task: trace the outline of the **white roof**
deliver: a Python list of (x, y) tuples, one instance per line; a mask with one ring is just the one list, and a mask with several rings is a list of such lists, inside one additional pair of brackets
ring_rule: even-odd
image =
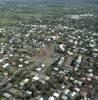
[(96, 49), (93, 49), (93, 51), (98, 52), (98, 49), (94, 48)]
[(55, 40), (57, 39), (57, 36), (51, 36), (52, 39)]
[(63, 61), (64, 63), (65, 58), (63, 57), (61, 57), (60, 62), (59, 60), (58, 65), (62, 65)]
[(81, 85), (82, 85), (83, 82), (78, 80), (75, 80), (74, 83)]
[(78, 71), (78, 67), (76, 67), (75, 66), (74, 71)]
[(18, 60), (22, 62), (23, 60), (23, 58), (21, 58)]
[(76, 87), (74, 90), (78, 92), (80, 91), (80, 89)]
[(77, 93), (76, 92), (72, 92), (71, 95), (73, 98)]
[(4, 68), (5, 68), (9, 66), (9, 63), (7, 63), (2, 66)]
[(87, 78), (88, 81), (91, 81), (91, 78)]
[(93, 77), (95, 75), (91, 73), (86, 76), (90, 77)]
[(20, 68), (24, 66), (21, 64), (17, 66)]
[(93, 69), (88, 69), (88, 72), (93, 72)]
[(95, 47), (95, 44), (89, 44), (90, 47)]
[(62, 89), (66, 88), (65, 87), (65, 85), (62, 85)]
[(7, 98), (10, 98), (12, 96), (8, 93), (4, 93), (3, 96)]
[(58, 69), (59, 68), (55, 68), (53, 69), (57, 71)]
[(69, 29), (67, 28), (69, 27), (65, 26), (62, 28)]
[(60, 94), (56, 92), (52, 94), (54, 95), (53, 96), (58, 98)]
[(11, 54), (8, 56), (13, 57), (13, 55)]
[(69, 51), (68, 52), (69, 55), (73, 55), (73, 53)]
[(0, 63), (4, 61), (3, 59), (0, 59)]
[(80, 64), (82, 60), (82, 55), (79, 55), (77, 60), (77, 64), (78, 62)]
[(73, 40), (69, 40), (70, 43), (73, 43)]
[(83, 82), (82, 81), (78, 81), (78, 84), (81, 85), (82, 85)]
[(19, 84), (22, 86), (24, 86), (27, 82), (28, 84), (29, 79), (25, 78), (27, 79), (25, 79)]
[(36, 68), (37, 71), (41, 71), (41, 68)]
[(78, 43), (77, 39), (74, 43), (76, 46)]
[(45, 64), (42, 64), (41, 66), (42, 68), (45, 67)]
[(67, 94), (71, 91), (68, 89), (67, 88), (64, 92), (65, 95), (69, 95)]
[(53, 96), (51, 96), (47, 99), (50, 100), (55, 100)]
[(21, 82), (20, 85), (23, 86), (26, 84), (23, 82)]
[(68, 97), (64, 95), (62, 96), (62, 100), (68, 100)]
[(39, 80), (39, 77), (38, 76), (34, 76), (33, 79), (33, 80), (37, 80), (35, 81)]
[(25, 64), (29, 64), (29, 61), (24, 61)]
[(39, 100), (44, 100), (42, 96)]
[(46, 75), (45, 80), (49, 80), (51, 78), (47, 76)]
[(73, 77), (69, 77), (71, 78), (69, 79), (73, 81), (75, 79)]
[(26, 91), (26, 95), (27, 94), (31, 95), (33, 93), (30, 91)]
[(3, 74), (4, 76), (8, 76), (8, 72), (4, 72)]
[(73, 19), (76, 19), (77, 20), (81, 18), (79, 15), (71, 15), (72, 20)]
[(64, 46), (66, 45), (62, 44), (59, 46), (62, 51), (66, 51), (65, 50)]
[(27, 79), (24, 79), (25, 84), (26, 83), (30, 80), (26, 78)]

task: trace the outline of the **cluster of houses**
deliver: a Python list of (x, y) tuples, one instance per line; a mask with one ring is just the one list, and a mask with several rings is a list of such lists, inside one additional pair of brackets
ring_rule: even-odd
[[(74, 27), (70, 27), (66, 25), (59, 22), (57, 23), (51, 24), (51, 21), (46, 24), (40, 19), (40, 23), (30, 23), (22, 24), (22, 23), (16, 26), (4, 26), (6, 27), (1, 26), (0, 29), (0, 98), (4, 99), (5, 100), (93, 100), (91, 99), (96, 100), (97, 95), (95, 99), (94, 97), (96, 89), (96, 85), (98, 87), (97, 59), (98, 55), (98, 44), (97, 46), (98, 38), (98, 33), (90, 31), (86, 29), (77, 29)], [(93, 16), (91, 15), (84, 15), (87, 16)]]

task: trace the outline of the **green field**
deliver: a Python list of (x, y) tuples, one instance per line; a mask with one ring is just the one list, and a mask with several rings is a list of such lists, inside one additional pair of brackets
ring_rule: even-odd
[(49, 16), (54, 16), (52, 15), (59, 16), (63, 16), (67, 14), (75, 14), (88, 13), (92, 13), (97, 14), (98, 10), (98, 7), (93, 5), (82, 5), (84, 6), (76, 5), (77, 6), (73, 5), (75, 6), (71, 5), (70, 6), (66, 5), (61, 6), (59, 5), (49, 5), (45, 7), (10, 7), (12, 8), (8, 7), (0, 8), (0, 24), (14, 24), (20, 21), (28, 21), (33, 17), (37, 18), (35, 17)]

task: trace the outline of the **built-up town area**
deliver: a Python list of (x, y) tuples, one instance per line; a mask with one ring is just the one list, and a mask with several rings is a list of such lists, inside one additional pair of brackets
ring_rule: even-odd
[(94, 20), (90, 20), (96, 16), (92, 14), (81, 14), (79, 15), (67, 15), (63, 17), (54, 17), (56, 16), (47, 17), (31, 18), (33, 19), (25, 23), (21, 22), (15, 25), (1, 25), (0, 28), (0, 100), (98, 100), (98, 33), (96, 28), (95, 30)]

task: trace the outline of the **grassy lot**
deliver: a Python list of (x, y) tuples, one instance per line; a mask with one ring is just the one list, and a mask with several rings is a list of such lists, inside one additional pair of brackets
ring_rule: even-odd
[[(23, 13), (25, 12), (20, 13), (10, 12), (12, 13), (8, 12), (8, 13), (3, 14), (5, 13), (0, 13), (0, 24), (14, 24), (20, 21), (26, 21), (27, 20), (28, 21), (29, 20), (33, 17), (42, 17), (43, 15), (43, 13), (38, 12), (36, 13)], [(44, 15), (45, 15), (46, 14), (44, 14)]]
[(17, 23), (17, 20), (14, 20), (10, 19), (10, 20), (6, 18), (0, 18), (0, 24), (13, 24)]

